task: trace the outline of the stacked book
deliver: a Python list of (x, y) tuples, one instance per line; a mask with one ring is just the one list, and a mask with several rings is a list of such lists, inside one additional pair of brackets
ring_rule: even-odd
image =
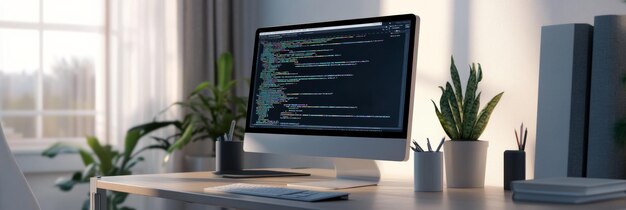
[(594, 17), (593, 26), (588, 24), (568, 24), (544, 26), (541, 31), (541, 42), (536, 141), (536, 149), (535, 162), (535, 178), (562, 177), (585, 177), (626, 179), (626, 173), (626, 148), (621, 143), (626, 137), (626, 115), (624, 111), (626, 104), (626, 91), (624, 77), (626, 73), (626, 15), (604, 15)]
[(561, 178), (547, 178), (531, 180), (512, 181), (513, 200), (518, 201), (532, 201), (543, 202), (564, 203), (577, 204), (626, 197), (626, 180), (612, 179), (586, 178), (574, 177), (565, 177)]

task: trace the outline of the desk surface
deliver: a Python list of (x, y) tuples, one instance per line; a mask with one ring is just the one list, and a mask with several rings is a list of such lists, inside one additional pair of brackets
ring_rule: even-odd
[(511, 201), (511, 193), (502, 189), (502, 187), (489, 187), (473, 189), (454, 189), (444, 188), (444, 192), (414, 192), (412, 182), (400, 181), (382, 181), (379, 186), (375, 186), (341, 190), (350, 193), (350, 200), (317, 202), (311, 203), (233, 194), (217, 193), (205, 193), (202, 189), (212, 186), (218, 186), (233, 183), (248, 183), (284, 186), (288, 183), (324, 180), (330, 178), (333, 174), (333, 170), (321, 169), (281, 169), (279, 170), (309, 173), (313, 176), (305, 177), (259, 178), (253, 179), (227, 179), (216, 176), (209, 172), (180, 173), (107, 177), (103, 177), (96, 182), (97, 188), (134, 194), (178, 200), (195, 203), (243, 209), (381, 209), (415, 209), (419, 208), (432, 209), (566, 209), (570, 210), (581, 209), (626, 209), (626, 199), (621, 199), (581, 205), (516, 202)]

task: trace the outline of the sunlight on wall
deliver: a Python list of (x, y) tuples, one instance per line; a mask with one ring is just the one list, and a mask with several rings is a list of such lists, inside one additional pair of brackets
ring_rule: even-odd
[[(395, 1), (381, 1), (381, 15), (412, 13), (421, 16), (420, 43), (418, 56), (416, 102), (412, 137), (421, 142), (427, 137), (435, 139), (445, 135), (436, 118), (430, 99), (439, 99), (440, 93), (437, 87), (449, 80), (449, 56), (453, 52), (463, 81), (467, 79), (469, 62), (480, 62), (485, 73), (479, 89), (483, 92), (482, 100), (486, 101), (501, 91), (505, 93), (481, 138), (490, 141), (485, 185), (501, 186), (503, 181), (503, 151), (516, 148), (513, 131), (522, 121), (530, 128), (527, 149), (527, 178), (533, 178), (534, 159), (539, 62), (540, 34), (541, 26), (546, 25), (580, 22), (592, 23), (594, 15), (611, 14), (626, 14), (626, 5), (618, 1), (607, 0), (590, 2), (582, 0), (570, 1), (563, 0), (553, 1), (488, 1), (484, 0), (472, 1), (455, 0), (439, 1), (424, 1), (420, 0), (408, 3)], [(386, 179), (412, 179), (413, 163), (412, 157), (408, 162), (378, 162)]]
[[(426, 137), (438, 139), (445, 135), (439, 124), (435, 114), (431, 99), (438, 100), (440, 93), (438, 86), (444, 84), (449, 77), (449, 66), (451, 51), (451, 44), (452, 32), (450, 26), (452, 22), (452, 16), (450, 8), (451, 1), (423, 1), (421, 0), (408, 3), (395, 3), (398, 1), (381, 1), (381, 15), (387, 15), (411, 13), (418, 15), (420, 18), (420, 26), (416, 75), (415, 97), (414, 101), (413, 138), (421, 143), (426, 141)], [(406, 162), (379, 161), (379, 165), (384, 179), (412, 179), (413, 173), (413, 158), (411, 154), (410, 159)]]
[(484, 101), (488, 100), (499, 92), (504, 91), (505, 93), (490, 121), (489, 127), (484, 133), (482, 138), (491, 141), (488, 155), (486, 184), (502, 186), (503, 182), (503, 151), (517, 149), (513, 130), (523, 122), (529, 128), (529, 137), (526, 149), (526, 164), (527, 178), (532, 178), (534, 173), (535, 136), (537, 101), (538, 75), (540, 39), (540, 32), (539, 9), (535, 8), (535, 4), (524, 1), (475, 1), (470, 12), (471, 34), (469, 40), (470, 46), (468, 54), (468, 60), (480, 62), (483, 66), (485, 74), (482, 86)]

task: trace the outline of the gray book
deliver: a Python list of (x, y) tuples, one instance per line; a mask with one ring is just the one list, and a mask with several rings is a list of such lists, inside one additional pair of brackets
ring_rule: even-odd
[(512, 183), (513, 199), (517, 201), (532, 201), (543, 202), (570, 203), (574, 204), (579, 203), (595, 202), (596, 201), (626, 197), (626, 180), (590, 178), (570, 177), (561, 177), (559, 178), (550, 178), (514, 181)]
[(618, 120), (626, 117), (626, 86), (622, 80), (626, 75), (626, 16), (608, 15), (606, 16), (596, 16), (594, 23), (591, 87), (587, 165), (587, 176), (603, 178), (626, 178), (626, 155), (623, 144), (617, 142), (613, 134), (615, 125)]
[(520, 180), (512, 182), (512, 190), (517, 193), (524, 193), (569, 196), (586, 196), (620, 192), (626, 192), (626, 180), (614, 179), (589, 178), (575, 177), (556, 177), (554, 178), (548, 178), (528, 180)]
[(602, 194), (589, 196), (572, 196), (550, 195), (539, 194), (527, 193), (513, 193), (512, 199), (516, 201), (526, 201), (541, 202), (558, 203), (577, 204), (593, 202), (612, 199), (622, 198), (626, 197), (626, 192), (617, 192), (613, 193)]
[(591, 46), (593, 26), (586, 24), (565, 24), (546, 26), (542, 27), (541, 34), (540, 68), (539, 79), (535, 165), (535, 178), (572, 176), (579, 177), (585, 176), (587, 122), (588, 110), (589, 78), (591, 63)]

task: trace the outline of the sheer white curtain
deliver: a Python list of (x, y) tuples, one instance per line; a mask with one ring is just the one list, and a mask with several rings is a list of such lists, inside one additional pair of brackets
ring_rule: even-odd
[[(109, 82), (110, 90), (108, 94), (109, 103), (108, 107), (109, 127), (109, 143), (118, 145), (122, 148), (126, 130), (138, 124), (148, 122), (161, 110), (176, 101), (182, 99), (181, 75), (179, 23), (179, 1), (175, 0), (109, 0), (108, 10), (109, 46)], [(152, 163), (142, 164), (145, 172), (158, 172), (160, 165)], [(176, 117), (176, 112), (168, 112), (169, 116), (163, 116), (170, 118)], [(149, 159), (159, 159), (156, 157), (145, 157)]]
[[(107, 111), (109, 122), (108, 131), (109, 143), (114, 144), (119, 148), (123, 148), (126, 131), (133, 126), (151, 121), (158, 112), (174, 102), (182, 99), (182, 73), (180, 29), (180, 0), (109, 0), (107, 5), (109, 41), (108, 49), (109, 69), (108, 82), (109, 86)], [(165, 153), (161, 151), (152, 151), (144, 153), (146, 160), (134, 168), (133, 173), (153, 173), (178, 171), (182, 165), (179, 157), (174, 159), (165, 167), (160, 163)], [(168, 203), (155, 199), (149, 199), (131, 196), (127, 203), (140, 209), (162, 209), (177, 208), (176, 204)], [(179, 112), (173, 111), (160, 118), (176, 118)], [(150, 140), (144, 139), (137, 147), (141, 147), (148, 144)], [(164, 135), (164, 130), (154, 135)]]

